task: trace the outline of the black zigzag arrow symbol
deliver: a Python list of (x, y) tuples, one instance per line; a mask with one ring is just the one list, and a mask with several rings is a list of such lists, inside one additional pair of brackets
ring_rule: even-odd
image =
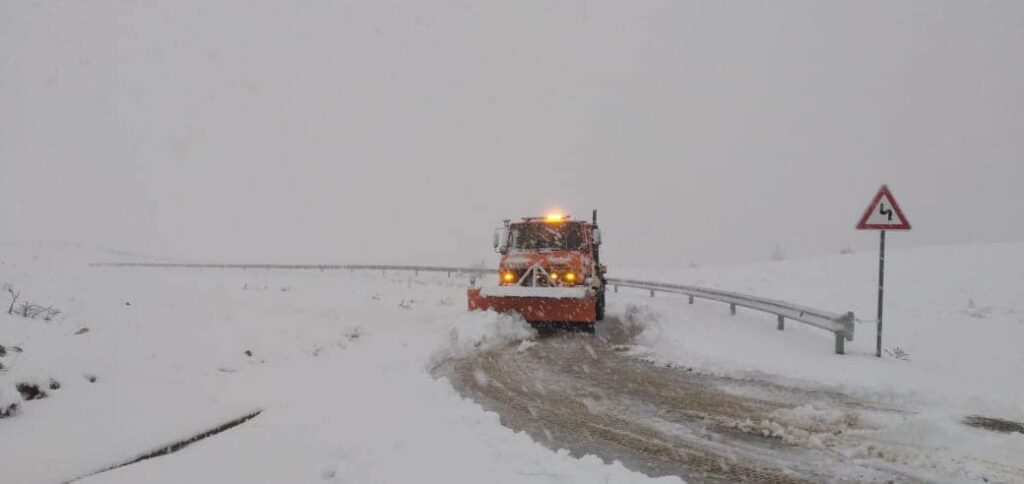
[(888, 221), (892, 221), (893, 219), (893, 210), (891, 209), (887, 209), (883, 201), (879, 206), (879, 211), (880, 215), (886, 216), (888, 217)]

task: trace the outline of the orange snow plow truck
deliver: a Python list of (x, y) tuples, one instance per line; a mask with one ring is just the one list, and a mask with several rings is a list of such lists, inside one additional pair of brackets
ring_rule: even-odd
[(468, 310), (493, 310), (499, 312), (516, 312), (533, 325), (572, 325), (591, 332), (595, 321), (603, 319), (605, 303), (605, 266), (601, 264), (599, 254), (601, 235), (596, 223), (597, 213), (594, 209), (592, 221), (575, 220), (563, 215), (553, 214), (542, 217), (524, 217), (520, 222), (504, 221), (504, 227), (496, 230), (494, 236), (494, 248), (501, 255), (498, 274), (498, 284), (476, 287), (475, 280), (468, 291)]

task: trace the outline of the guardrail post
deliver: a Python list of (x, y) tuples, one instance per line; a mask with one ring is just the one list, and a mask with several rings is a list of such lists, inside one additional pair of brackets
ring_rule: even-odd
[(418, 276), (418, 269), (414, 269), (414, 276)]
[(730, 311), (731, 315), (735, 315), (736, 313), (736, 305), (734, 304), (730, 304)]
[(841, 355), (845, 354), (845, 349), (844, 345), (845, 339), (844, 334), (837, 332), (834, 333), (835, 337), (835, 353)]
[(778, 321), (777, 328), (780, 332), (784, 330), (784, 323), (785, 319), (783, 315), (778, 315)]
[(382, 275), (386, 275), (386, 269), (382, 269)]
[(650, 289), (650, 297), (654, 297), (655, 293), (654, 289)]
[(618, 293), (619, 291), (619, 286), (617, 285), (613, 285), (614, 293)]
[(689, 295), (689, 304), (694, 304), (694, 297), (693, 295)]
[(449, 278), (451, 278), (451, 271), (446, 271), (448, 279)]

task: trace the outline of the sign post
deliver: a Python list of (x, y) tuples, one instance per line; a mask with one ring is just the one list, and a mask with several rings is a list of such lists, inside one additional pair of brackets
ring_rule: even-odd
[(886, 231), (881, 229), (880, 234), (879, 270), (878, 283), (877, 319), (876, 340), (876, 357), (881, 357), (882, 345), (883, 315), (884, 287), (884, 275), (885, 247)]
[(857, 230), (880, 230), (879, 273), (878, 284), (876, 351), (876, 357), (881, 357), (882, 347), (883, 312), (884, 290), (884, 275), (886, 230), (910, 230), (911, 226), (886, 184), (882, 186), (874, 197), (857, 225)]

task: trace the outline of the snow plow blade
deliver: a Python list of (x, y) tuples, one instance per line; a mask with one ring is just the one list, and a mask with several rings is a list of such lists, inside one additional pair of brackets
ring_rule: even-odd
[(468, 289), (468, 306), (470, 311), (479, 310), (492, 310), (498, 312), (514, 312), (519, 314), (529, 323), (569, 323), (592, 324), (596, 319), (596, 299), (593, 291), (583, 287), (549, 288), (537, 287), (499, 286), (501, 287), (473, 288)]

